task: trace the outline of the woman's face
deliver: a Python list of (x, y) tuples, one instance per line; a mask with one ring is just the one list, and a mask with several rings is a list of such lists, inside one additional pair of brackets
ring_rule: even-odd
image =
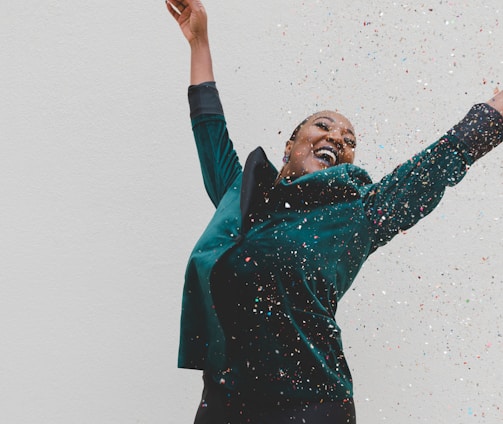
[(306, 174), (321, 170), (344, 163), (353, 163), (355, 154), (356, 141), (354, 129), (349, 120), (342, 115), (332, 111), (322, 111), (314, 114), (308, 118), (295, 135), (293, 140), (288, 140), (285, 150), (285, 155), (289, 156), (289, 160), (284, 166), (279, 177), (294, 179)]

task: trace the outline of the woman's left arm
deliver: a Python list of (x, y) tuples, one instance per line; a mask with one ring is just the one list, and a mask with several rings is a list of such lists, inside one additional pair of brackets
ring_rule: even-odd
[(503, 141), (503, 94), (501, 93), (485, 103), (475, 105), (462, 120), (447, 132), (441, 139), (399, 166), (390, 174), (377, 183), (367, 187), (363, 197), (364, 206), (371, 226), (374, 230), (374, 241), (372, 251), (391, 240), (396, 234), (413, 226), (422, 218), (429, 214), (440, 202), (446, 187), (453, 186), (461, 181), (471, 165)]

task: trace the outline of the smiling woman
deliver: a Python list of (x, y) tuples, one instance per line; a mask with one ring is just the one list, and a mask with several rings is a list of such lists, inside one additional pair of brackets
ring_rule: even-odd
[(292, 180), (300, 176), (341, 164), (354, 162), (356, 143), (354, 128), (348, 119), (338, 113), (330, 111), (323, 111), (314, 114), (304, 120), (302, 124), (298, 126), (286, 144), (285, 153), (285, 164), (278, 177), (280, 179), (284, 178)]
[(503, 135), (503, 94), (472, 108), (465, 118), (438, 140), (377, 182), (372, 182), (366, 171), (354, 165), (356, 143), (354, 127), (342, 114), (324, 110), (308, 117), (294, 131), (286, 144), (283, 168), (278, 172), (259, 147), (250, 154), (243, 170), (229, 136), (213, 74), (207, 31), (206, 14), (201, 2), (193, 0), (175, 0), (167, 6), (191, 46), (191, 84), (189, 94), (192, 125), (207, 193), (216, 207), (215, 215), (194, 248), (187, 267), (183, 298), (179, 367), (203, 370), (204, 386), (203, 395), (195, 423), (254, 423), (258, 424), (297, 423), (356, 423), (352, 379), (344, 354), (340, 330), (335, 319), (338, 302), (351, 285), (366, 259), (400, 232), (414, 225), (438, 205), (446, 188), (460, 182), (471, 165), (501, 142)]

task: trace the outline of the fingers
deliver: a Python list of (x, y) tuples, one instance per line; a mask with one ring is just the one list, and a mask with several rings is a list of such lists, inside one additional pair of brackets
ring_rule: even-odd
[(180, 15), (181, 15), (186, 8), (191, 6), (187, 3), (187, 1), (185, 0), (168, 0), (169, 5)]
[(180, 15), (170, 2), (166, 0), (165, 2), (169, 13), (171, 14), (174, 19), (178, 21), (178, 19)]
[(183, 11), (186, 7), (180, 1), (176, 0), (166, 0), (165, 2), (168, 10), (173, 17), (174, 19), (178, 21), (179, 17), (181, 16)]
[(168, 0), (182, 13), (187, 8), (188, 8), (192, 11), (197, 13), (198, 12), (204, 11), (204, 7), (201, 1), (199, 0)]
[[(181, 15), (182, 12), (175, 6), (170, 1), (166, 0), (165, 2), (169, 12), (176, 18), (177, 16)], [(176, 14), (175, 16), (173, 13), (174, 11)]]
[(186, 9), (188, 9), (188, 14), (191, 11), (198, 13), (205, 12), (203, 4), (200, 0), (166, 0), (166, 4), (169, 11), (176, 20), (178, 15), (179, 16), (183, 14)]

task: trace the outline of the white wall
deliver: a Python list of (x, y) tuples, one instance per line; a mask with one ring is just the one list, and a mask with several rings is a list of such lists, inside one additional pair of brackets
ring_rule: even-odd
[[(186, 98), (189, 53), (185, 42), (161, 1), (84, 1), (4, 1), (0, 7), (0, 194), (0, 423), (151, 424), (192, 422), (202, 386), (198, 372), (176, 369), (178, 322), (185, 260), (213, 211), (204, 193), (191, 135)], [(216, 76), (231, 133), (242, 158), (259, 143), (279, 165), (286, 136), (307, 113), (326, 108), (339, 108), (356, 126), (360, 141), (357, 161), (376, 179), (434, 140), (464, 115), (473, 103), (487, 100), (503, 77), (503, 7), (500, 0), (479, 1), (432, 0), (428, 2), (295, 0), (248, 2), (207, 0)], [(345, 334), (345, 346), (354, 376), (359, 423), (494, 423), (503, 422), (502, 256), (503, 154), (503, 147), (477, 163), (458, 187), (449, 190), (442, 205), (422, 223), (373, 255), (339, 308), (339, 320)]]

